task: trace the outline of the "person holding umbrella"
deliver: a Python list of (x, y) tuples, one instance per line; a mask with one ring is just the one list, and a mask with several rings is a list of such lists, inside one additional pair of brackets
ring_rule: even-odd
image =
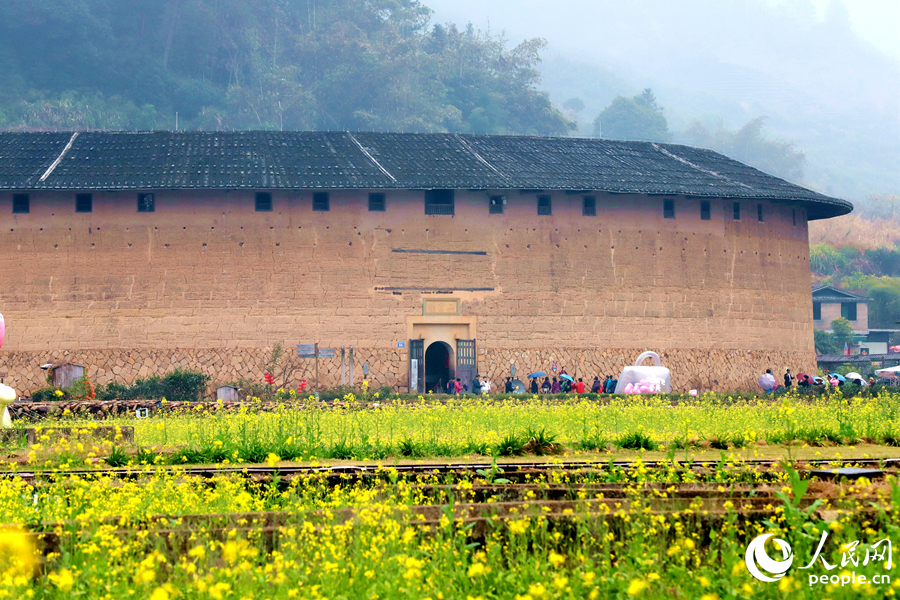
[(561, 393), (569, 393), (574, 382), (574, 378), (567, 374), (563, 369), (560, 375), (560, 379)]
[(551, 386), (550, 382), (549, 377), (545, 377), (543, 382), (541, 386), (541, 391), (543, 394), (547, 394), (551, 392)]
[(542, 372), (534, 372), (526, 376), (533, 381), (531, 383), (530, 390), (532, 394), (538, 394), (539, 391), (538, 386), (537, 378), (542, 377), (546, 377), (546, 373)]

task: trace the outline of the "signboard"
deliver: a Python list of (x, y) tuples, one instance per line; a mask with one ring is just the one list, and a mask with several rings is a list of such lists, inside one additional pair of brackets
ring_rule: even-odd
[(299, 359), (300, 358), (315, 358), (315, 344), (299, 344), (296, 346)]
[(405, 344), (406, 345), (405, 341), (398, 341), (397, 343), (397, 347), (400, 348), (405, 348)]
[(410, 380), (410, 384), (411, 392), (417, 391), (418, 387), (418, 359), (411, 359), (410, 364), (410, 371), (411, 375)]
[(334, 358), (336, 354), (336, 349), (323, 349), (319, 348), (319, 358)]

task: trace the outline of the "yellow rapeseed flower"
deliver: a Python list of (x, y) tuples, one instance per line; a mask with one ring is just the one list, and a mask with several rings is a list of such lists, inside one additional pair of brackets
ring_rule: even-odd
[(635, 596), (639, 594), (648, 587), (648, 583), (641, 579), (635, 579), (631, 581), (627, 590), (627, 594), (631, 596)]

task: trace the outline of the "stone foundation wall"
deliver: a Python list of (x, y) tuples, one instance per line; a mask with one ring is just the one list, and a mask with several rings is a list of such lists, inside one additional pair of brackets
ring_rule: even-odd
[[(54, 354), (28, 352), (0, 353), (0, 374), (5, 374), (5, 382), (23, 395), (47, 385), (40, 364), (65, 360), (84, 365), (94, 384), (104, 384), (114, 381), (129, 385), (139, 378), (167, 372), (177, 367), (198, 371), (210, 375), (212, 391), (219, 385), (243, 378), (261, 383), (270, 349), (249, 349), (101, 350), (65, 352)], [(807, 353), (734, 350), (693, 350), (675, 349), (660, 351), (662, 364), (671, 370), (673, 391), (682, 392), (692, 389), (721, 391), (756, 390), (758, 376), (770, 367), (779, 382), (786, 367), (796, 374), (801, 372), (816, 373), (815, 361)], [(589, 384), (595, 375), (603, 379), (608, 374), (618, 376), (624, 366), (632, 364), (641, 351), (632, 349), (597, 349), (587, 348), (514, 350), (478, 348), (478, 371), (493, 381), (495, 390), (501, 389), (511, 365), (515, 365), (517, 377), (524, 380), (526, 375), (535, 371), (544, 371), (551, 375), (554, 361), (576, 379), (581, 376)], [(369, 364), (368, 380), (372, 389), (387, 385), (398, 391), (408, 391), (408, 368), (406, 355), (395, 349), (354, 349), (354, 383), (359, 386), (363, 379), (363, 366)], [(341, 383), (340, 356), (333, 359), (320, 359), (319, 372), (322, 387), (332, 387)], [(293, 359), (294, 368), (287, 384), (293, 388), (304, 377), (313, 385), (316, 361), (309, 359)], [(345, 369), (345, 381), (350, 385), (349, 352)]]

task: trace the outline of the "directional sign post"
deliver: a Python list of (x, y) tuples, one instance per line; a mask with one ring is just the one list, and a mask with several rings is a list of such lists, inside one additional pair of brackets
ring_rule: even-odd
[(336, 354), (336, 349), (320, 349), (317, 342), (313, 344), (300, 344), (296, 345), (298, 356), (300, 358), (314, 358), (316, 362), (315, 367), (316, 390), (318, 394), (319, 384), (319, 373), (318, 375), (319, 358), (334, 358)]

